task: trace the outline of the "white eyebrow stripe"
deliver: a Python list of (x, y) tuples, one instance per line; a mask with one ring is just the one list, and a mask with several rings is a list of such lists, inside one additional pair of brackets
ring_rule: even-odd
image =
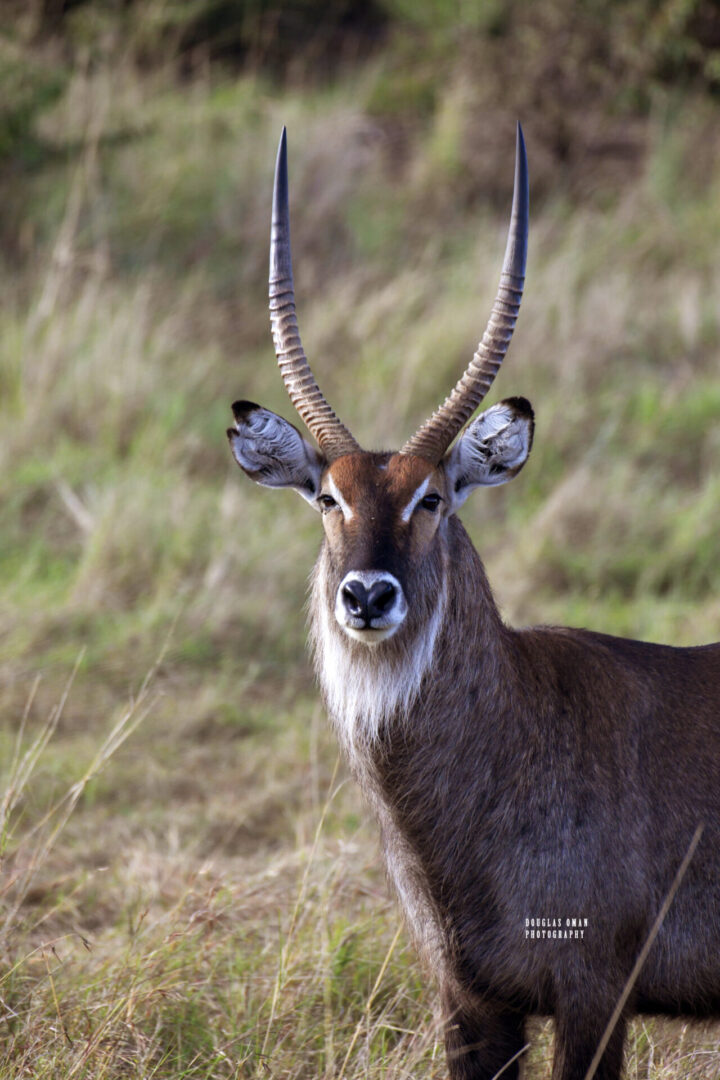
[(339, 490), (331, 475), (328, 474), (327, 480), (329, 492), (335, 501), (340, 507), (344, 517), (348, 521), (352, 519), (354, 515), (350, 506)]
[(414, 510), (418, 503), (424, 496), (427, 490), (430, 480), (429, 475), (421, 484), (415, 492), (412, 498), (403, 511), (401, 516), (401, 520), (407, 523), (410, 519)]

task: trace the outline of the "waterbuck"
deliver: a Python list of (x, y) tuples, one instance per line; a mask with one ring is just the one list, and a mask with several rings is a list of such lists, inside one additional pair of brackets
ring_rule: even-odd
[[(286, 138), (283, 130), (276, 164), (270, 256), (270, 315), (277, 360), (291, 400), (317, 443), (317, 449), (288, 421), (248, 400), (234, 403), (235, 426), (228, 431), (233, 454), (246, 474), (263, 486), (294, 488), (321, 514), (324, 536), (311, 584), (311, 631), (315, 668), (330, 716), (353, 773), (379, 822), (387, 868), (414, 940), (439, 983), (451, 1080), (518, 1077), (526, 1016), (538, 1013), (555, 1017), (554, 1080), (581, 1080), (592, 1067), (597, 1077), (615, 1080), (621, 1075), (625, 1021), (635, 1012), (720, 1015), (720, 644), (680, 649), (568, 628), (511, 629), (500, 618), (482, 564), (456, 513), (474, 487), (505, 483), (523, 467), (532, 446), (534, 413), (524, 397), (508, 398), (468, 422), (498, 372), (514, 329), (524, 282), (528, 224), (528, 178), (523, 135), (518, 127), (512, 219), (497, 297), (480, 347), (447, 400), (398, 452), (365, 452), (333, 412), (314, 379), (298, 335), (290, 254)], [(661, 925), (657, 915), (675, 886), (677, 891)]]

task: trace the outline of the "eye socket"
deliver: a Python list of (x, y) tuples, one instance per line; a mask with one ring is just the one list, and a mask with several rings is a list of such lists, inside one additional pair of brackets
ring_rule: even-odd
[(442, 500), (440, 495), (436, 493), (426, 495), (420, 502), (420, 506), (424, 509), (434, 513), (438, 509), (439, 505)]
[(328, 494), (322, 494), (316, 499), (323, 513), (327, 512), (334, 508), (339, 504)]

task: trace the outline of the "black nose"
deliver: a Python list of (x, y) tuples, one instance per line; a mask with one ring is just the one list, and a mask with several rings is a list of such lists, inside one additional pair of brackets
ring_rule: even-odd
[(363, 619), (367, 625), (374, 619), (380, 618), (390, 610), (395, 602), (397, 594), (397, 589), (390, 581), (386, 580), (375, 581), (368, 591), (364, 585), (359, 579), (351, 579), (344, 584), (342, 591), (342, 599), (346, 609), (351, 617)]
[(368, 597), (367, 606), (369, 619), (377, 618), (381, 616), (391, 609), (395, 601), (397, 591), (395, 586), (389, 581), (383, 581), (381, 580), (373, 584), (368, 593)]
[(342, 594), (343, 602), (348, 612), (352, 617), (367, 619), (367, 591), (363, 583), (356, 579), (352, 579), (343, 585)]

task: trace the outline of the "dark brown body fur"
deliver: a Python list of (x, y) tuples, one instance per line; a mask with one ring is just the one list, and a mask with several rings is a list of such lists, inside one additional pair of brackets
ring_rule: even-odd
[[(554, 1080), (583, 1078), (635, 961), (699, 823), (705, 824), (702, 839), (638, 980), (628, 1010), (706, 1015), (720, 1013), (720, 644), (682, 650), (584, 631), (546, 627), (516, 631), (502, 625), (482, 565), (461, 523), (453, 515), (437, 548), (450, 572), (445, 617), (436, 642), (433, 669), (425, 673), (409, 715), (386, 716), (374, 742), (355, 746), (355, 771), (378, 812), (391, 879), (412, 881), (410, 921), (433, 919), (442, 996), (448, 1020), (446, 1040), (451, 1078), (492, 1078), (524, 1044), (523, 1023), (529, 1013), (553, 1014), (558, 1028)], [(582, 940), (529, 940), (525, 934), (526, 918), (588, 918)], [(596, 1076), (614, 1080), (621, 1074), (623, 1032), (620, 1021)], [(348, 642), (348, 662), (364, 647)], [(518, 1076), (517, 1062), (501, 1075)]]

